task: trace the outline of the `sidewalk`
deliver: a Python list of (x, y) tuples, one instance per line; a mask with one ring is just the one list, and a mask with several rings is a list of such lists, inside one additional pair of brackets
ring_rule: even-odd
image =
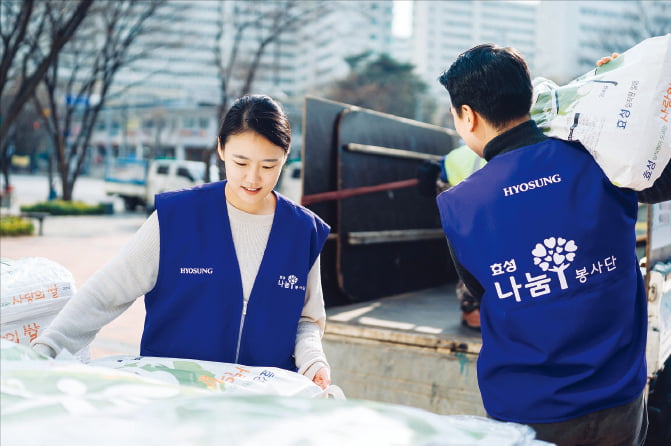
[[(43, 236), (13, 237), (0, 237), (0, 257), (15, 259), (23, 257), (44, 257), (59, 263), (73, 274), (78, 288), (101, 267), (114, 256), (146, 219), (146, 215), (139, 213), (124, 213), (108, 216), (51, 216), (44, 221)], [(145, 315), (143, 299), (139, 298), (128, 310), (101, 330), (91, 346), (92, 358), (113, 355), (132, 355), (139, 354), (139, 346)]]

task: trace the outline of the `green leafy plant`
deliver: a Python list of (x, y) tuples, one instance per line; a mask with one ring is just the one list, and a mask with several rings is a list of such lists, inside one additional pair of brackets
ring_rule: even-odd
[(93, 205), (82, 202), (76, 201), (53, 200), (51, 201), (39, 202), (32, 205), (24, 205), (19, 208), (23, 212), (46, 212), (52, 215), (100, 215), (105, 213), (105, 206), (102, 204)]
[(13, 216), (2, 216), (0, 219), (0, 236), (13, 236), (32, 235), (34, 230), (34, 224), (29, 220), (21, 217)]

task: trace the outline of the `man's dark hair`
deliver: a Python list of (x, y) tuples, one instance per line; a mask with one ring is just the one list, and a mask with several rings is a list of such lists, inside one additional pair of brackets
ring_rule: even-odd
[(533, 89), (527, 64), (522, 56), (516, 49), (509, 47), (501, 47), (491, 44), (483, 44), (472, 48), (460, 55), (447, 71), (440, 76), (439, 81), (448, 90), (452, 104), (457, 114), (461, 117), (461, 105), (468, 105), (475, 111), (479, 113), (494, 126), (499, 129), (512, 120), (523, 117), (529, 113), (531, 106)]
[(264, 137), (270, 142), (288, 152), (290, 148), (291, 136), (290, 124), (287, 116), (279, 104), (269, 97), (264, 95), (247, 95), (236, 100), (229, 110), (221, 123), (218, 136), (220, 143), (223, 147), (230, 136), (242, 133), (251, 130)]

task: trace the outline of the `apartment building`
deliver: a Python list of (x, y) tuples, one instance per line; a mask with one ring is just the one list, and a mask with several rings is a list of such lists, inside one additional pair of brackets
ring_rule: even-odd
[(138, 62), (119, 72), (114, 88), (126, 90), (123, 95), (107, 104), (92, 143), (117, 155), (132, 153), (143, 156), (150, 152), (179, 158), (200, 159), (200, 152), (215, 143), (217, 127), (217, 107), (221, 101), (221, 73), (215, 56), (218, 52), (222, 66), (227, 67), (238, 35), (236, 62), (227, 78), (230, 95), (234, 98), (242, 88), (255, 54), (265, 39), (272, 40), (265, 47), (256, 70), (251, 92), (271, 95), (282, 102), (289, 114), (294, 128), (294, 141), (299, 144), (302, 100), (305, 94), (318, 92), (324, 86), (346, 75), (349, 69), (345, 57), (368, 51), (375, 53), (390, 53), (392, 48), (393, 1), (389, 0), (360, 1), (298, 2), (303, 14), (296, 26), (289, 24), (278, 32), (276, 22), (278, 5), (283, 6), (288, 2), (229, 0), (225, 1), (189, 0), (170, 0), (152, 21), (160, 26), (141, 41), (154, 49)]

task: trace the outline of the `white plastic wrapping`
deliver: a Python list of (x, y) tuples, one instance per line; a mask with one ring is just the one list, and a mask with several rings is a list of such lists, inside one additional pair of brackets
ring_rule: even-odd
[[(258, 388), (254, 391), (204, 387), (193, 381), (193, 370), (197, 376), (205, 369), (216, 376), (232, 365), (189, 360), (110, 358), (87, 364), (74, 361), (41, 357), (24, 346), (0, 340), (2, 423), (0, 444), (66, 444), (74, 446), (94, 443), (98, 446), (127, 444), (140, 445), (207, 445), (342, 446), (539, 446), (548, 444), (536, 440), (532, 429), (524, 425), (500, 422), (482, 417), (463, 415), (447, 416), (412, 407), (359, 400), (343, 400), (312, 397), (303, 391), (290, 395), (279, 395), (276, 387)], [(146, 374), (130, 373), (136, 367), (145, 367)], [(259, 376), (258, 372), (269, 368), (250, 371), (249, 377)], [(298, 389), (310, 388), (306, 383), (299, 383)], [(184, 375), (174, 374), (178, 370), (189, 371)], [(283, 370), (276, 376), (292, 373)], [(307, 379), (297, 374), (298, 381)]]

